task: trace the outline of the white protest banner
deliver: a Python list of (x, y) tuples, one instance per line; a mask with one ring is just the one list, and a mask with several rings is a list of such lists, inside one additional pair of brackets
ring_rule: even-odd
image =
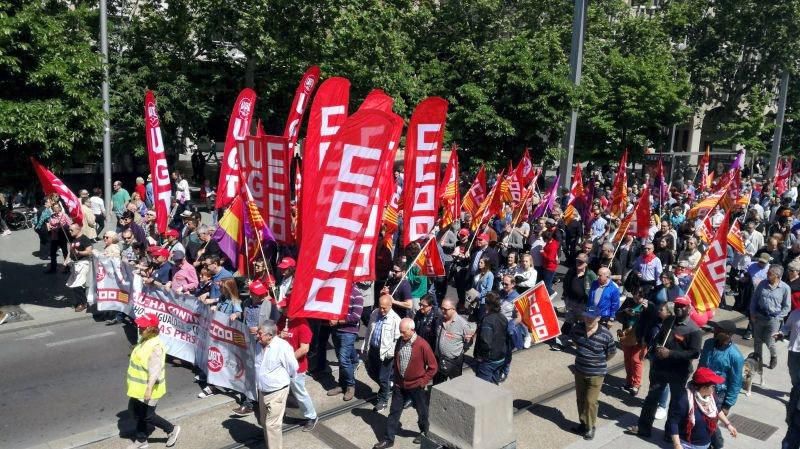
[(123, 263), (117, 258), (100, 255), (95, 257), (94, 261), (96, 288), (96, 302), (98, 311), (115, 311), (133, 315), (132, 305), (130, 300), (132, 288), (131, 282), (133, 278), (132, 268), (128, 265)]
[(256, 391), (254, 359), (252, 351), (256, 342), (255, 337), (251, 335), (243, 322), (230, 320), (229, 315), (219, 312), (213, 312), (208, 328), (207, 353), (207, 361), (203, 368), (207, 375), (207, 382), (220, 387), (232, 389), (244, 394), (249, 398), (254, 400)]
[(168, 354), (191, 363), (195, 363), (195, 354), (198, 344), (202, 344), (202, 340), (198, 338), (199, 326), (199, 316), (207, 307), (194, 297), (175, 293), (175, 292), (145, 285), (140, 291), (134, 287), (133, 304), (135, 317), (150, 313), (157, 315), (160, 322), (160, 331), (159, 336), (166, 346)]

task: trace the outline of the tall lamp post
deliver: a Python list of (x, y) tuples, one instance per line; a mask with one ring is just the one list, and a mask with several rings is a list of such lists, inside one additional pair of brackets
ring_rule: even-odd
[(107, 219), (110, 217), (111, 205), (111, 161), (110, 138), (110, 118), (109, 95), (108, 47), (107, 28), (107, 5), (106, 0), (100, 0), (100, 40), (103, 68), (102, 94), (103, 112), (103, 177), (104, 201), (106, 205)]
[[(582, 64), (584, 36), (585, 36), (586, 14), (588, 6), (588, 0), (575, 0), (574, 4), (573, 31), (570, 58), (570, 79), (576, 87), (580, 84)], [(571, 184), (575, 138), (578, 116), (578, 111), (576, 107), (572, 109), (570, 119), (570, 123), (563, 144), (566, 154), (561, 163), (560, 170), (562, 187), (569, 188)]]
[(786, 105), (789, 81), (789, 71), (785, 70), (782, 76), (780, 87), (778, 107), (776, 118), (776, 124), (773, 139), (768, 174), (768, 179), (773, 179), (776, 174), (778, 158), (780, 154), (780, 150)]

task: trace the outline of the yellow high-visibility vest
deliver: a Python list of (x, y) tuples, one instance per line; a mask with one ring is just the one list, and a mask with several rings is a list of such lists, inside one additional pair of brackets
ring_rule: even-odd
[(166, 354), (166, 349), (160, 339), (156, 336), (136, 345), (131, 353), (127, 375), (127, 396), (136, 399), (143, 400), (148, 382), (148, 365), (150, 357), (153, 351), (157, 346), (161, 348), (162, 368), (159, 379), (154, 386), (151, 395), (151, 399), (157, 399), (163, 396), (166, 392), (165, 364)]

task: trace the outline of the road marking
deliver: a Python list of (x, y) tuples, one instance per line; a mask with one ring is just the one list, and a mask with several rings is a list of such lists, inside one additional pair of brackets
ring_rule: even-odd
[(53, 347), (79, 342), (107, 336), (114, 335), (116, 332), (110, 331), (104, 333), (75, 338), (56, 342), (47, 343), (45, 347)]
[(24, 340), (32, 340), (36, 339), (43, 338), (54, 335), (53, 331), (48, 330), (47, 331), (16, 339), (17, 341)]

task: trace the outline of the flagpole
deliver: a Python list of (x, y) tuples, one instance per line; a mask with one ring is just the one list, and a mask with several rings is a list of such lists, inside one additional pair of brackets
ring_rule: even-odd
[[(516, 217), (512, 218), (511, 226), (512, 226), (511, 232), (506, 236), (501, 244), (506, 245), (509, 238), (512, 232), (514, 232), (515, 227), (523, 211), (524, 211), (529, 198), (527, 196), (522, 203), (522, 205)], [(526, 193), (532, 189), (533, 180), (529, 185)]]
[[(267, 274), (268, 278), (271, 276), (269, 268), (269, 263), (265, 255), (263, 247), (263, 243), (260, 231), (256, 230), (256, 234), (259, 244), (259, 248), (262, 258), (264, 261), (265, 267)], [(274, 285), (269, 287), (270, 291), (275, 299), (277, 305), (278, 299), (274, 290)]]
[(426, 243), (425, 243), (411, 263), (407, 265), (407, 267), (404, 271), (404, 273), (398, 283), (392, 291), (391, 293), (392, 297), (396, 292), (402, 282), (407, 276), (408, 272), (411, 268), (416, 262), (423, 253), (430, 243), (431, 241), (435, 239), (435, 229), (434, 231)]

